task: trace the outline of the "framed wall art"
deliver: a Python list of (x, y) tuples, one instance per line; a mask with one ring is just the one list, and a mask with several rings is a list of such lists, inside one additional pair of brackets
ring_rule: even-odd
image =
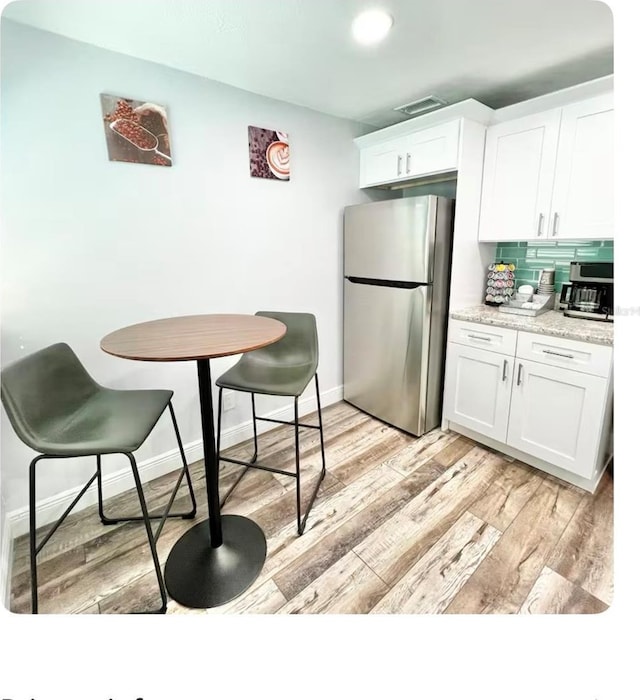
[(290, 180), (290, 160), (289, 139), (287, 133), (253, 126), (248, 126), (250, 175), (254, 177), (287, 181)]
[(167, 110), (164, 105), (105, 94), (100, 94), (102, 113), (109, 160), (165, 166), (172, 166)]

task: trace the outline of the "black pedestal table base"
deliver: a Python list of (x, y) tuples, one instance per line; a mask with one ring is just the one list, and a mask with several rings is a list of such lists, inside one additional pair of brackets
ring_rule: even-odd
[(223, 515), (221, 519), (223, 543), (217, 547), (211, 547), (209, 521), (203, 521), (185, 533), (176, 543), (170, 553), (165, 566), (165, 583), (170, 596), (179, 603), (190, 608), (208, 608), (221, 605), (235, 598), (245, 591), (257, 578), (263, 566), (266, 556), (266, 542), (264, 534), (258, 525), (247, 518), (236, 515)]

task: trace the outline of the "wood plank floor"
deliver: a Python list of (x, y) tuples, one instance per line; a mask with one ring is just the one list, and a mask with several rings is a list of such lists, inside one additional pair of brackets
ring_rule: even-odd
[[(295, 481), (289, 477), (254, 470), (248, 473), (222, 511), (248, 515), (260, 525), (267, 538), (267, 561), (257, 580), (242, 596), (220, 607), (204, 611), (187, 609), (170, 599), (169, 614), (272, 613), (518, 613), (522, 614), (599, 613), (612, 603), (613, 479), (611, 467), (592, 495), (451, 432), (435, 430), (417, 440), (341, 402), (323, 410), (327, 472), (303, 536), (298, 538), (295, 523)], [(41, 613), (119, 613), (156, 608), (160, 599), (142, 524), (101, 525), (95, 507), (71, 515), (39, 555), (39, 597)], [(12, 577), (11, 611), (30, 612), (28, 540), (22, 536), (15, 543)], [(292, 428), (279, 427), (260, 437), (261, 462), (291, 470), (293, 461)], [(320, 465), (319, 431), (303, 430), (301, 444), (305, 488), (308, 495)], [(195, 521), (168, 520), (157, 546), (163, 564), (173, 544)], [(171, 491), (175, 475), (167, 475), (144, 486), (150, 506), (159, 506)], [(195, 523), (207, 517), (203, 465), (198, 462), (191, 467), (199, 509)], [(135, 491), (109, 499), (107, 513), (135, 512)], [(237, 467), (225, 466), (221, 478), (222, 494), (237, 473)], [(227, 455), (251, 455), (250, 442), (228, 449)], [(184, 507), (188, 500), (182, 494), (175, 505)]]

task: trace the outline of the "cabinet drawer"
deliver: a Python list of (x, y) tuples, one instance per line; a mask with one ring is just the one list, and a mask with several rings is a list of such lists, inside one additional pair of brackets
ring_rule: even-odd
[(566, 368), (602, 377), (607, 377), (610, 371), (613, 347), (519, 331), (517, 345), (517, 357), (538, 362), (557, 367)]
[(457, 319), (451, 319), (448, 328), (448, 340), (460, 344), (515, 356), (517, 331), (485, 324), (462, 321)]

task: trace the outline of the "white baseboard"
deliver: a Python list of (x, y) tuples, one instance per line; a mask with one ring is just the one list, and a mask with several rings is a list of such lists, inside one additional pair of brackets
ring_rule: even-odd
[(10, 572), (11, 568), (10, 564), (13, 560), (13, 552), (14, 534), (8, 517), (8, 515), (0, 525), (1, 529), (0, 552), (0, 602), (8, 611), (10, 600)]
[[(37, 502), (36, 507), (38, 526), (55, 522), (64, 512), (76, 496), (81, 486), (60, 493)], [(177, 446), (175, 449), (138, 464), (141, 481), (146, 482), (180, 468), (182, 464)], [(28, 506), (11, 511), (7, 514), (3, 530), (3, 543), (7, 530), (11, 548), (14, 538), (28, 533), (29, 523)], [(128, 466), (119, 471), (105, 475), (103, 479), (103, 490), (105, 499), (133, 488), (131, 472)], [(249, 420), (221, 431), (221, 447), (226, 448), (253, 437), (252, 421)], [(187, 463), (191, 464), (203, 458), (203, 450), (202, 439), (184, 446)], [(343, 399), (343, 387), (340, 386), (321, 393), (321, 406), (326, 407)], [(76, 506), (74, 510), (88, 507), (97, 503), (97, 488), (94, 483)], [(293, 400), (290, 406), (265, 414), (265, 417), (280, 420), (293, 420)], [(299, 400), (299, 412), (301, 416), (316, 410), (315, 395)], [(278, 426), (258, 422), (258, 432), (263, 433)], [(4, 569), (0, 569), (0, 585), (7, 580)]]

